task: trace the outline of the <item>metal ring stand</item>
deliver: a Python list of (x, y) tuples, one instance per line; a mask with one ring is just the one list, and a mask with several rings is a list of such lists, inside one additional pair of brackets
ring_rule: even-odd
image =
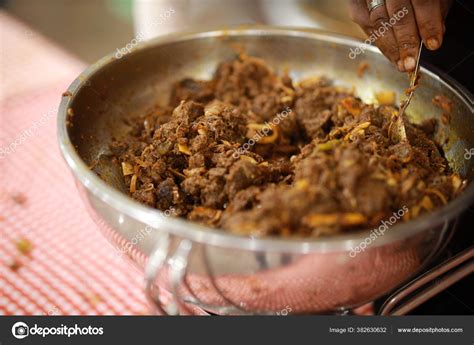
[(381, 308), (380, 315), (404, 315), (411, 311), (431, 298), (465, 277), (474, 272), (474, 248), (471, 247), (430, 270), (409, 283), (390, 296)]
[(174, 302), (170, 304), (172, 316), (178, 314), (179, 310), (178, 306), (182, 304), (182, 297), (180, 299), (179, 288), (183, 282), (186, 272), (188, 264), (188, 257), (192, 249), (192, 242), (186, 239), (181, 241), (174, 255), (170, 258), (168, 263), (170, 268), (169, 275), (169, 279), (171, 284), (171, 288)]
[(161, 268), (163, 267), (168, 256), (168, 252), (170, 241), (169, 235), (165, 233), (158, 241), (149, 258), (146, 265), (145, 270), (145, 293), (151, 305), (155, 306), (157, 313), (166, 315), (168, 314), (164, 306), (161, 302), (159, 294), (154, 291), (156, 277)]
[[(164, 234), (158, 241), (149, 258), (145, 268), (145, 292), (148, 299), (159, 314), (170, 315), (177, 315), (179, 311), (179, 306), (186, 302), (206, 309), (206, 305), (195, 299), (181, 298), (179, 290), (187, 271), (188, 259), (193, 247), (192, 241), (186, 239), (181, 240), (174, 254), (169, 258), (171, 240), (169, 234)], [(380, 310), (380, 315), (404, 315), (468, 275), (474, 273), (474, 246), (465, 250), (408, 283), (389, 297)], [(168, 277), (171, 286), (172, 300), (166, 307), (162, 302), (155, 282), (158, 274), (167, 264), (169, 268)], [(208, 306), (225, 314), (236, 312), (232, 307), (226, 307)]]
[[(188, 256), (192, 249), (192, 242), (188, 240), (182, 240), (179, 245), (175, 253), (169, 258), (169, 253), (171, 241), (169, 234), (164, 234), (158, 241), (149, 258), (145, 268), (145, 291), (147, 298), (155, 308), (157, 313), (167, 315), (177, 315), (179, 311), (179, 306), (182, 302), (178, 291), (185, 275), (188, 263)], [(167, 264), (169, 267), (169, 279), (171, 286), (173, 301), (166, 306), (161, 300), (159, 288), (154, 284), (159, 273)], [(155, 291), (157, 287), (159, 291)]]

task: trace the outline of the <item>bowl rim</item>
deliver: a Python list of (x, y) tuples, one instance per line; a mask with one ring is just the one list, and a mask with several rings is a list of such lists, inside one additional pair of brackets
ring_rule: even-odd
[[(103, 68), (116, 60), (114, 51), (88, 67), (71, 83), (67, 90), (67, 97), (62, 97), (58, 112), (57, 126), (59, 147), (62, 155), (77, 181), (96, 197), (123, 214), (157, 229), (166, 231), (173, 235), (197, 242), (221, 247), (246, 250), (294, 253), (303, 253), (351, 250), (369, 237), (374, 228), (357, 231), (353, 233), (314, 238), (298, 238), (284, 239), (276, 237), (265, 237), (259, 238), (235, 234), (197, 224), (180, 218), (166, 217), (163, 212), (140, 203), (109, 185), (88, 168), (75, 149), (70, 139), (67, 127), (68, 110), (74, 101), (76, 95), (88, 82), (91, 77)], [(293, 36), (326, 41), (353, 47), (361, 44), (361, 40), (335, 33), (317, 29), (307, 29), (267, 26), (240, 26), (232, 29), (177, 33), (156, 38), (138, 44), (131, 53), (127, 54), (131, 56), (145, 50), (165, 44), (212, 37), (266, 35), (274, 35)], [(397, 223), (370, 245), (371, 248), (395, 242), (427, 230), (451, 220), (467, 208), (474, 199), (474, 183), (470, 183), (464, 192), (454, 199), (434, 212), (406, 222)], [(458, 84), (454, 85), (422, 66), (422, 72), (436, 79), (455, 94), (472, 110), (472, 95)], [(374, 53), (381, 54), (375, 47), (369, 46), (365, 49)]]

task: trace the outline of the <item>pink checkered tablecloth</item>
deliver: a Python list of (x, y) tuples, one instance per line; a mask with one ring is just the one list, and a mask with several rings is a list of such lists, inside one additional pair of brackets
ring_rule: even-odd
[[(60, 154), (56, 137), (56, 113), (62, 94), (81, 71), (85, 68), (84, 64), (56, 46), (51, 42), (4, 12), (0, 11), (0, 213), (0, 315), (140, 315), (152, 313), (143, 293), (143, 274), (139, 272), (128, 262), (121, 258), (102, 235), (87, 213), (77, 193), (73, 178)], [(370, 303), (354, 311), (359, 314), (370, 314), (374, 312)], [(163, 294), (166, 301), (169, 295)]]
[(104, 239), (87, 213), (76, 191), (72, 176), (59, 153), (56, 136), (56, 113), (62, 94), (75, 77), (84, 69), (85, 65), (6, 13), (0, 10), (0, 74), (0, 290), (0, 315), (63, 315), (146, 314), (150, 313), (142, 288), (142, 275), (129, 263), (117, 256), (112, 246)]

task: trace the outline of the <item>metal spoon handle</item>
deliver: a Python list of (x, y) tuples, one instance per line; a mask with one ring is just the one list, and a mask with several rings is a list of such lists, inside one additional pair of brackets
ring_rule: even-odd
[(404, 115), (405, 111), (409, 104), (413, 96), (414, 92), (414, 87), (417, 81), (419, 72), (420, 65), (420, 61), (421, 53), (423, 45), (423, 42), (421, 42), (419, 47), (418, 54), (416, 60), (416, 65), (414, 71), (413, 71), (411, 76), (409, 90), (410, 90), (406, 98), (402, 103), (399, 114), (400, 118)]

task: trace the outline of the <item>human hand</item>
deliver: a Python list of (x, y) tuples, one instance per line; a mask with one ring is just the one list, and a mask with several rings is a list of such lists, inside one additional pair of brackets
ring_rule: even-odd
[[(426, 47), (431, 50), (436, 50), (442, 45), (445, 29), (444, 20), (453, 0), (385, 0), (383, 5), (375, 8), (369, 13), (368, 7), (372, 0), (350, 0), (350, 13), (352, 20), (362, 28), (367, 35), (375, 34), (375, 43), (384, 55), (402, 71), (412, 71), (416, 64), (416, 58), (421, 39)], [(384, 27), (383, 34), (379, 29)]]

